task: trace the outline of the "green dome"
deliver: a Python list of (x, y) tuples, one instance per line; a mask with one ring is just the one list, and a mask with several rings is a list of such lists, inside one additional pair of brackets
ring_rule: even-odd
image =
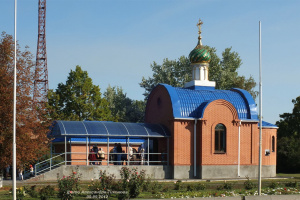
[(200, 46), (199, 44), (190, 52), (189, 57), (191, 63), (209, 63), (211, 59), (210, 52), (209, 54), (208, 50), (204, 49), (201, 44)]

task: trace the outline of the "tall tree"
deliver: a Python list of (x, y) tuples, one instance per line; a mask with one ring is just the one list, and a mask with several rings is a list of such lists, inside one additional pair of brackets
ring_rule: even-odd
[[(32, 60), (33, 57), (26, 46), (24, 51), (19, 50), (21, 49), (17, 45), (17, 99), (16, 104), (17, 108), (16, 119), (16, 133), (17, 155), (17, 167), (24, 167), (32, 163), (48, 151), (47, 142), (47, 133), (49, 125), (44, 114), (45, 109), (40, 104), (40, 109), (36, 109), (32, 105), (33, 86), (34, 78), (34, 64)], [(2, 32), (0, 40), (0, 103), (0, 166), (1, 168), (12, 164), (13, 120), (13, 97), (14, 75), (14, 41), (11, 35)]]
[(75, 71), (71, 70), (65, 84), (61, 83), (58, 84), (58, 87), (55, 92), (53, 90), (49, 90), (48, 97), (48, 108), (51, 119), (56, 120), (73, 120), (77, 121), (86, 120), (101, 120), (106, 121), (115, 120), (108, 106), (108, 102), (103, 98), (102, 99), (99, 86), (94, 85), (91, 78), (88, 75), (87, 71), (83, 71), (80, 66), (76, 66)]
[(275, 123), (279, 127), (278, 132), (278, 138), (288, 137), (292, 137), (300, 139), (300, 96), (295, 99), (292, 100), (293, 105), (294, 103), (294, 109), (293, 107), (292, 113), (284, 113), (280, 115), (279, 115), (281, 119)]
[[(216, 81), (216, 89), (230, 89), (235, 87), (247, 90), (255, 99), (258, 93), (254, 89), (256, 83), (251, 75), (248, 79), (243, 76), (238, 76), (238, 70), (241, 66), (242, 62), (237, 52), (232, 51), (232, 48), (226, 48), (222, 54), (222, 59), (219, 58), (216, 53), (216, 49), (205, 45), (205, 48), (208, 49), (211, 55), (211, 58), (209, 70), (209, 79), (212, 81)], [(182, 55), (178, 60), (172, 60), (164, 59), (162, 65), (158, 65), (155, 61), (151, 66), (153, 73), (153, 75), (147, 79), (143, 76), (140, 86), (144, 88), (145, 90), (144, 96), (147, 97), (152, 89), (159, 83), (165, 83), (171, 85), (175, 87), (183, 87), (185, 83), (189, 82), (191, 79), (191, 74), (192, 70), (190, 66), (190, 62), (188, 58)]]
[(300, 155), (300, 96), (295, 99), (291, 100), (294, 105), (292, 113), (284, 113), (280, 115), (280, 120), (275, 123), (279, 127), (277, 133), (278, 137), (277, 142), (277, 172), (296, 173), (300, 173), (300, 159), (299, 161)]
[(144, 118), (145, 102), (143, 101), (133, 100), (126, 96), (126, 93), (124, 93), (122, 88), (120, 87), (112, 87), (109, 85), (105, 93), (104, 94), (105, 99), (108, 101), (112, 114), (116, 117), (118, 121), (125, 122), (143, 122)]

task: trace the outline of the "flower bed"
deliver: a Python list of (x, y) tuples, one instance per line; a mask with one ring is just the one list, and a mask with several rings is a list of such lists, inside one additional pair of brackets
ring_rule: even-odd
[[(105, 170), (100, 172), (99, 179), (88, 181), (80, 181), (80, 175), (75, 171), (68, 176), (58, 179), (56, 185), (52, 186), (44, 184), (39, 185), (23, 186), (18, 188), (18, 199), (41, 199), (45, 200), (50, 199), (63, 199), (67, 200), (76, 199), (131, 199), (135, 198), (144, 199), (173, 199), (182, 198), (225, 197), (248, 196), (258, 195), (256, 181), (250, 180), (248, 177), (246, 181), (237, 181), (211, 182), (209, 181), (205, 182), (200, 180), (197, 182), (184, 182), (180, 180), (172, 182), (159, 182), (150, 178), (152, 177), (145, 177), (145, 171), (138, 171), (138, 168), (130, 169), (124, 166), (120, 171), (121, 179), (117, 180), (114, 175), (108, 174)], [(293, 195), (297, 194), (300, 198), (299, 184), (296, 182), (277, 180), (277, 182), (271, 181), (263, 181), (262, 195)], [(11, 191), (8, 195), (8, 191), (3, 189), (0, 193), (0, 199), (11, 199)]]

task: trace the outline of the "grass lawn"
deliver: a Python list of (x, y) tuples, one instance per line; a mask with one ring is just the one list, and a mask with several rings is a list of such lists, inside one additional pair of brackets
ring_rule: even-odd
[[(204, 181), (200, 180), (191, 182), (186, 181), (162, 182), (149, 180), (145, 180), (145, 184), (140, 188), (144, 190), (136, 197), (139, 199), (148, 199), (171, 198), (182, 198), (205, 197), (245, 196), (253, 195), (257, 195), (257, 180), (240, 180)], [(300, 198), (300, 174), (278, 174), (276, 178), (262, 180), (262, 193), (267, 195), (278, 194), (299, 194)], [(57, 182), (42, 182), (32, 183), (34, 182), (26, 183), (26, 181), (18, 183), (17, 187), (25, 191), (24, 200), (31, 199), (41, 199), (39, 192), (42, 189), (48, 186), (51, 190), (53, 189), (55, 193), (51, 195), (48, 195), (48, 200), (61, 199), (57, 197), (58, 190), (59, 191)], [(6, 186), (0, 189), (0, 200), (12, 199), (11, 186)], [(82, 192), (90, 192), (91, 190), (90, 185), (93, 183), (90, 181), (80, 181), (79, 185)], [(74, 196), (74, 199), (96, 199), (94, 198), (87, 198), (87, 193), (80, 196)], [(32, 186), (34, 189), (36, 197), (31, 197), (29, 194)], [(109, 199), (118, 199), (116, 194), (112, 194)], [(246, 190), (245, 187), (245, 183), (254, 188)], [(22, 190), (19, 194), (23, 194)], [(99, 181), (97, 179), (94, 183)]]
[(288, 174), (281, 173), (277, 174), (277, 177), (281, 177), (292, 178), (293, 177), (295, 179), (300, 179), (300, 174)]

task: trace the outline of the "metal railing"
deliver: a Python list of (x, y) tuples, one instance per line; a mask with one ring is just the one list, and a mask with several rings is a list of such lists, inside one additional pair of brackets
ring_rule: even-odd
[[(151, 165), (155, 164), (168, 165), (169, 163), (167, 159), (167, 153), (144, 153), (143, 156), (139, 157), (142, 154), (138, 153), (134, 153), (128, 158), (128, 154), (126, 153), (105, 153), (105, 159), (97, 160), (92, 161), (88, 160), (86, 156), (84, 157), (85, 158), (73, 157), (73, 155), (86, 155), (86, 152), (67, 152), (66, 157), (67, 159), (65, 163), (84, 163), (87, 165), (93, 165), (94, 163), (104, 165), (119, 164), (121, 163), (127, 165)], [(118, 159), (113, 157), (116, 156), (117, 158), (117, 155), (122, 155), (126, 157), (126, 159), (122, 159), (118, 160)], [(155, 160), (153, 156), (160, 156), (160, 159)], [(88, 155), (90, 155), (91, 153), (90, 151)], [(92, 154), (96, 154), (97, 153), (92, 153)]]
[[(164, 159), (167, 158), (167, 153), (146, 153), (140, 158), (137, 157), (141, 154), (139, 153), (133, 153), (129, 159), (123, 160), (115, 160), (114, 156), (119, 155), (126, 155), (127, 159), (127, 153), (105, 153), (105, 159), (92, 161), (89, 160), (84, 156), (84, 159), (77, 158), (73, 158), (72, 155), (82, 155), (87, 155), (86, 152), (68, 152), (62, 153), (56, 155), (50, 158), (40, 162), (36, 163), (34, 169), (34, 176), (36, 176), (56, 168), (62, 165), (67, 165), (75, 163), (78, 165), (78, 163), (83, 163), (87, 165), (99, 164), (100, 163), (105, 166), (106, 165), (124, 165), (122, 164), (129, 165), (155, 165), (159, 164), (164, 165), (169, 165), (169, 161)], [(25, 179), (30, 178), (31, 174), (30, 170), (25, 170), (23, 175)], [(160, 156), (161, 160), (152, 160), (154, 159), (149, 157)]]
[(61, 153), (61, 154), (55, 156), (38, 163), (36, 163), (34, 170), (34, 174), (35, 176), (58, 167), (64, 164), (65, 162), (65, 161), (64, 157), (65, 153)]

